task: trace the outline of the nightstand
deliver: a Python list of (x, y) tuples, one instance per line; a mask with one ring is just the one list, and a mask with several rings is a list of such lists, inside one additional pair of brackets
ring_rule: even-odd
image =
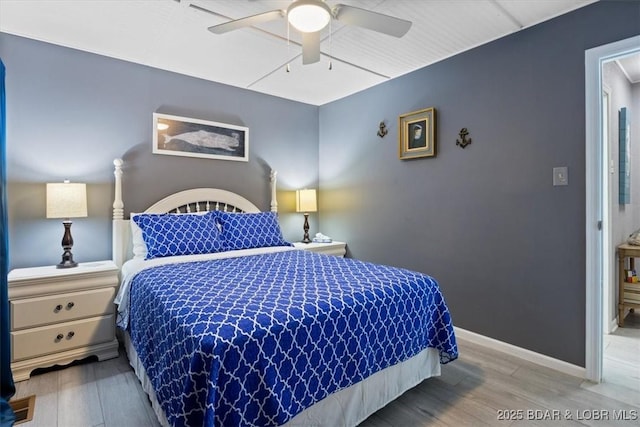
[(294, 247), (298, 249), (302, 249), (325, 254), (338, 256), (343, 257), (346, 253), (346, 242), (334, 241), (327, 243), (320, 243), (312, 242), (307, 244), (300, 242), (295, 242)]
[(118, 357), (118, 342), (115, 336), (115, 307), (113, 302), (119, 282), (117, 266), (111, 261), (80, 263), (76, 268), (58, 269), (54, 266), (16, 269), (8, 274), (8, 292), (10, 309), (11, 367), (15, 381), (27, 380), (35, 368), (66, 364), (75, 360), (95, 355), (100, 360)]

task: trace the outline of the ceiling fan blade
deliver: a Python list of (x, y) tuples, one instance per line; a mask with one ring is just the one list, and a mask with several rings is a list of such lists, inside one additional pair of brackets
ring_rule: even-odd
[(345, 24), (354, 25), (397, 37), (402, 37), (407, 33), (411, 26), (412, 22), (387, 15), (355, 7), (342, 4), (336, 4), (333, 9), (333, 14), (336, 19)]
[(304, 65), (318, 62), (320, 59), (320, 31), (315, 31), (317, 32), (305, 33), (307, 32), (301, 33), (302, 37), (302, 62)]
[(255, 25), (284, 17), (285, 13), (281, 10), (275, 10), (266, 12), (239, 19), (208, 27), (208, 30), (215, 34), (221, 34), (238, 29)]

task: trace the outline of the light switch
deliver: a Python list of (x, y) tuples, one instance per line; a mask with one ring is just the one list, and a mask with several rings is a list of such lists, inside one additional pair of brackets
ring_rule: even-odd
[(568, 185), (568, 169), (565, 165), (565, 167), (557, 167), (553, 168), (553, 186), (564, 186)]

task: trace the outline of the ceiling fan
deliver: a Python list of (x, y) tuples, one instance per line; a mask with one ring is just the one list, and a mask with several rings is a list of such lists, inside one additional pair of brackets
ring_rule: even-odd
[(320, 38), (321, 30), (328, 25), (332, 18), (348, 25), (353, 25), (397, 37), (403, 37), (411, 27), (412, 22), (391, 16), (343, 4), (337, 4), (331, 7), (322, 0), (294, 0), (286, 10), (278, 9), (230, 21), (209, 27), (208, 30), (215, 34), (223, 34), (238, 29), (286, 17), (289, 23), (302, 34), (302, 54), (303, 64), (310, 64), (320, 61)]

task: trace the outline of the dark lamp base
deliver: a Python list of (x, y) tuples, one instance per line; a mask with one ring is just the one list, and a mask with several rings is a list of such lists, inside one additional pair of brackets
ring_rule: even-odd
[(62, 259), (60, 263), (56, 265), (56, 268), (68, 268), (77, 267), (78, 263), (73, 260), (73, 256), (70, 250), (72, 248), (68, 246), (64, 248), (64, 252), (62, 256)]
[(63, 261), (55, 266), (59, 269), (65, 268), (69, 268), (76, 267), (78, 266), (78, 263), (72, 260), (71, 261), (67, 260), (68, 261)]
[(304, 213), (304, 223), (303, 227), (304, 233), (303, 240), (300, 242), (305, 243), (310, 243), (311, 241), (310, 237), (309, 236), (309, 223), (308, 221), (309, 213)]
[(73, 256), (71, 250), (73, 246), (73, 239), (70, 232), (71, 226), (71, 221), (65, 220), (63, 223), (65, 230), (62, 241), (62, 246), (63, 250), (62, 259), (60, 263), (56, 265), (56, 268), (62, 269), (63, 268), (68, 268), (77, 267), (78, 263), (73, 260)]

